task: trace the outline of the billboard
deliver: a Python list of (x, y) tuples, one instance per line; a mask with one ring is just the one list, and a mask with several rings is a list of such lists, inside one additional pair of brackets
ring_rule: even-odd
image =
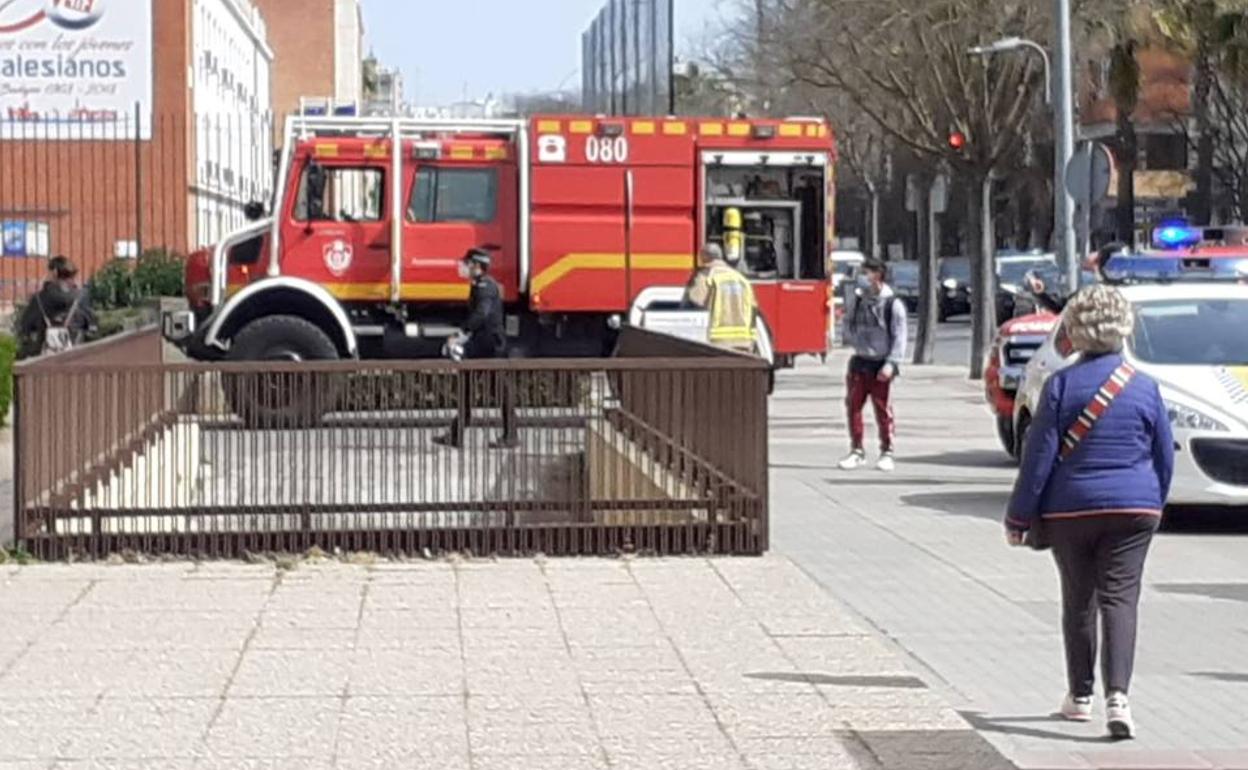
[(674, 0), (609, 0), (582, 37), (582, 77), (583, 105), (587, 111), (614, 115), (669, 114), (674, 112), (672, 81)]
[(137, 126), (140, 139), (151, 138), (152, 66), (152, 0), (0, 0), (0, 139), (134, 140)]

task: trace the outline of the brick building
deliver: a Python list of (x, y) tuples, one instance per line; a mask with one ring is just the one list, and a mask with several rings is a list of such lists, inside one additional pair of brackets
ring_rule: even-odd
[(89, 273), (116, 257), (132, 258), (145, 249), (164, 247), (182, 253), (241, 220), (242, 205), (270, 188), (271, 164), (265, 156), (271, 107), (269, 80), (273, 55), (266, 42), (264, 21), (250, 0), (133, 0), (119, 10), (119, 4), (96, 4), (82, 11), (37, 0), (17, 0), (0, 6), (0, 71), (9, 87), (0, 97), (0, 229), (4, 234), (0, 259), (0, 305), (23, 299), (39, 284), (47, 255), (67, 254)]
[(299, 111), (302, 99), (332, 99), (340, 103), (360, 104), (362, 96), (363, 24), (360, 0), (256, 0), (268, 24), (269, 38), (276, 56), (273, 90), (273, 112), (276, 117), (276, 128), (280, 133), (283, 117)]

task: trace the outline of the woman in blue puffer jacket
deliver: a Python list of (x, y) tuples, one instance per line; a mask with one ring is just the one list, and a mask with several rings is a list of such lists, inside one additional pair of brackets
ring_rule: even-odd
[(1104, 626), (1103, 666), (1107, 724), (1112, 737), (1131, 738), (1135, 732), (1127, 696), (1134, 663), (1138, 604), (1145, 558), (1168, 496), (1174, 464), (1173, 439), (1167, 411), (1156, 382), (1129, 367), (1122, 355), (1123, 344), (1132, 332), (1134, 316), (1127, 300), (1114, 287), (1099, 285), (1084, 290), (1069, 302), (1063, 313), (1063, 328), (1080, 360), (1049, 378), (1025, 443), (1020, 469), (1005, 521), (1009, 543), (1019, 545), (1041, 532), (1052, 548), (1061, 579), (1068, 690), (1060, 715), (1079, 722), (1091, 720), (1095, 677), (1098, 607)]

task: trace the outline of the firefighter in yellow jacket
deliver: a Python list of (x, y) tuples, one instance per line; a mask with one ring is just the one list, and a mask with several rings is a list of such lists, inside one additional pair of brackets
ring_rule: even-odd
[(757, 306), (751, 283), (734, 267), (725, 261), (722, 246), (708, 242), (702, 249), (699, 256), (700, 268), (687, 288), (686, 298), (689, 305), (708, 310), (708, 341), (713, 345), (744, 353), (753, 354), (757, 352), (756, 320)]

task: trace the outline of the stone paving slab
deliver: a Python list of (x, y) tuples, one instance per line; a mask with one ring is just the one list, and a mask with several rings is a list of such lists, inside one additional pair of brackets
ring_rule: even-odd
[(1012, 768), (882, 639), (784, 557), (758, 559), (598, 560), (409, 563), (353, 566), (327, 561), (302, 563), (294, 570), (234, 564), (37, 565), (0, 573), (0, 768), (411, 768), (486, 770), (497, 768), (843, 770)]

